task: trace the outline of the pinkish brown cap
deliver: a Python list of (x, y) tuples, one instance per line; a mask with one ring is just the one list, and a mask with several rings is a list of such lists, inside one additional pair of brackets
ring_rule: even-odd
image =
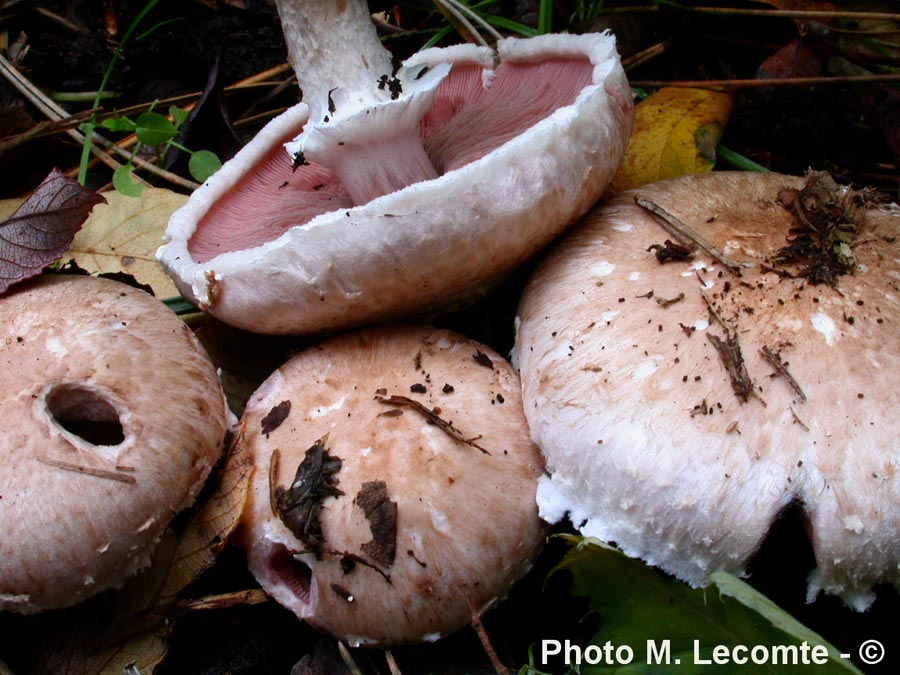
[(238, 451), (250, 453), (255, 470), (241, 536), (251, 570), (267, 593), (308, 623), (354, 645), (407, 643), (440, 638), (468, 624), (474, 611), (481, 612), (500, 599), (529, 568), (543, 545), (544, 529), (533, 498), (542, 466), (537, 448), (531, 443), (522, 411), (518, 379), (507, 362), (488, 348), (452, 332), (422, 327), (402, 326), (357, 332), (331, 339), (300, 353), (272, 375), (250, 399), (240, 426)]
[(215, 369), (189, 329), (177, 316), (148, 294), (117, 282), (89, 277), (45, 276), (0, 299), (0, 396), (0, 532), (0, 609), (29, 613), (71, 605), (117, 584), (148, 563), (151, 551), (174, 515), (191, 504), (220, 454), (230, 417)]
[[(810, 598), (823, 589), (861, 610), (873, 600), (872, 586), (880, 582), (900, 583), (900, 488), (896, 405), (900, 368), (900, 258), (897, 241), (900, 225), (897, 212), (871, 208), (852, 246), (856, 266), (834, 286), (813, 284), (799, 274), (803, 265), (775, 261), (798, 222), (778, 201), (803, 185), (803, 179), (771, 174), (713, 173), (661, 182), (622, 194), (588, 215), (541, 265), (527, 285), (519, 310), (515, 357), (523, 382), (525, 407), (533, 437), (544, 453), (548, 471), (537, 490), (542, 517), (555, 522), (567, 514), (578, 528), (699, 586), (714, 569), (741, 573), (782, 509), (798, 502), (807, 515), (818, 568), (810, 578)], [(652, 201), (708, 239), (725, 256), (718, 261), (698, 246), (689, 261), (660, 263), (654, 253), (675, 237), (635, 201), (636, 195)]]

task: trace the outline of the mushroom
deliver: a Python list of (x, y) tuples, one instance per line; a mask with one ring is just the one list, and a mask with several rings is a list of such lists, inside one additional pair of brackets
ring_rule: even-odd
[(249, 456), (255, 469), (239, 538), (247, 553), (249, 568), (267, 593), (308, 623), (354, 645), (397, 644), (435, 640), (468, 624), (474, 613), (490, 608), (528, 570), (542, 547), (544, 531), (535, 503), (536, 482), (543, 468), (537, 448), (531, 443), (522, 410), (518, 378), (508, 363), (490, 349), (453, 332), (425, 327), (403, 326), (354, 331), (304, 350), (275, 372), (250, 399), (240, 424), (236, 452), (240, 462)]
[(191, 504), (220, 453), (230, 416), (213, 366), (189, 329), (170, 310), (146, 293), (114, 281), (89, 277), (45, 276), (22, 285), (0, 301), (0, 417), (3, 421), (0, 449), (0, 610), (30, 613), (69, 606), (116, 585), (148, 563), (151, 551), (174, 515)]
[(512, 270), (585, 212), (602, 192), (624, 153), (634, 106), (611, 34), (561, 35), (499, 40), (496, 49), (467, 45), (420, 51), (395, 72), (361, 1), (282, 1), (278, 3), (289, 51), (305, 100), (271, 122), (172, 216), (158, 258), (186, 297), (229, 324), (262, 333), (317, 332), (465, 301)]
[(697, 586), (714, 570), (741, 573), (780, 511), (797, 503), (807, 518), (817, 568), (808, 580), (810, 601), (823, 589), (861, 611), (875, 599), (871, 587), (880, 582), (900, 584), (900, 487), (896, 391), (900, 385), (898, 220), (897, 212), (865, 207), (864, 200), (818, 175), (809, 181), (773, 174), (712, 173), (659, 182), (620, 195), (586, 217), (539, 267), (521, 297), (514, 357), (523, 382), (523, 398), (533, 439), (542, 449), (548, 470), (537, 491), (541, 516), (554, 522), (568, 515), (582, 533), (607, 541)]

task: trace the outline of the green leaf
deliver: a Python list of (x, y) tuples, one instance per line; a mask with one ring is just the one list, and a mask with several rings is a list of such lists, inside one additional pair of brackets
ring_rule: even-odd
[[(836, 649), (747, 584), (724, 572), (713, 573), (709, 587), (693, 589), (596, 540), (565, 537), (575, 544), (557, 568), (573, 574), (573, 595), (587, 597), (593, 610), (602, 616), (602, 626), (591, 642), (596, 656), (607, 642), (611, 647), (612, 664), (608, 658), (588, 664), (583, 656), (580, 675), (621, 674), (647, 675), (677, 671), (679, 675), (711, 675), (729, 673), (777, 674), (789, 671), (793, 675), (863, 675), (852, 663), (841, 658)], [(758, 646), (757, 654), (766, 654), (769, 662), (760, 664), (749, 659), (752, 649)], [(735, 657), (748, 659), (745, 665), (735, 663)], [(772, 662), (777, 655), (779, 663)]]
[(140, 142), (146, 145), (155, 146), (162, 145), (174, 139), (177, 134), (177, 129), (173, 123), (166, 117), (158, 113), (147, 111), (138, 116), (135, 132)]
[(718, 158), (736, 168), (745, 171), (753, 171), (765, 173), (771, 172), (770, 170), (745, 156), (738, 153), (719, 143), (716, 150)]
[(499, 16), (489, 15), (482, 17), (490, 24), (502, 30), (519, 34), (525, 37), (533, 37), (540, 34), (538, 31), (522, 23)]
[(104, 119), (101, 123), (102, 127), (113, 131), (126, 132), (134, 132), (137, 127), (136, 123), (128, 117), (123, 117), (115, 116), (115, 117)]
[(118, 192), (130, 197), (140, 197), (143, 189), (143, 185), (135, 182), (133, 178), (134, 166), (130, 162), (117, 168), (113, 175), (112, 181), (113, 185)]
[(553, 4), (552, 0), (540, 0), (539, 10), (538, 31), (541, 34), (546, 34), (551, 32), (552, 28), (552, 20)]
[(180, 128), (186, 121), (191, 111), (174, 106), (169, 106), (169, 115), (173, 118), (175, 128)]
[(634, 129), (621, 164), (612, 181), (615, 190), (620, 191), (637, 187), (658, 180), (711, 170), (716, 162), (716, 146), (730, 117), (733, 105), (733, 93), (691, 88), (668, 87), (659, 90), (638, 104), (635, 109)]
[(221, 162), (215, 153), (207, 150), (201, 150), (191, 154), (188, 167), (189, 171), (193, 178), (199, 182), (204, 182), (221, 167)]

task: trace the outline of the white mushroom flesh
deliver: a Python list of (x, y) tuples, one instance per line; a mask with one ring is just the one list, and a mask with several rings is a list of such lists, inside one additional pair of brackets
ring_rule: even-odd
[[(658, 183), (621, 195), (584, 218), (529, 280), (520, 306), (514, 359), (521, 372), (526, 410), (533, 437), (544, 452), (549, 472), (537, 494), (542, 516), (556, 522), (567, 514), (583, 533), (617, 543), (622, 549), (697, 585), (717, 568), (740, 573), (765, 536), (774, 518), (790, 503), (799, 503), (808, 517), (818, 568), (810, 581), (810, 598), (823, 588), (860, 610), (871, 602), (876, 582), (900, 583), (900, 489), (896, 407), (900, 351), (895, 328), (900, 319), (900, 258), (897, 254), (898, 216), (871, 209), (854, 249), (859, 265), (833, 288), (769, 271), (795, 220), (777, 201), (780, 188), (800, 186), (795, 177), (718, 173)], [(650, 248), (674, 237), (633, 201), (636, 194), (651, 200), (690, 225), (742, 268), (738, 276), (699, 248), (692, 261), (659, 264)], [(724, 340), (733, 330), (753, 391), (745, 397), (736, 395), (734, 381), (710, 336)], [(764, 347), (780, 357), (799, 390), (762, 353)]]
[[(496, 49), (459, 47), (421, 51), (395, 74), (404, 90), (395, 101), (371, 81), (366, 95), (355, 99), (339, 78), (353, 82), (370, 77), (339, 73), (304, 95), (307, 100), (277, 118), (191, 197), (171, 219), (159, 257), (184, 295), (226, 322), (258, 332), (315, 332), (466, 300), (528, 258), (585, 211), (599, 197), (621, 159), (630, 130), (633, 108), (629, 89), (610, 34), (503, 39)], [(284, 145), (310, 162), (294, 169)], [(378, 119), (375, 128), (363, 133), (363, 122)]]

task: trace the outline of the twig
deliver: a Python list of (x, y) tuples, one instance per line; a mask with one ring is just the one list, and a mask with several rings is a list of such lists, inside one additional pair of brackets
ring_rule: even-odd
[[(108, 152), (97, 157), (108, 156), (109, 152), (113, 153), (127, 161), (131, 161), (135, 166), (171, 183), (187, 190), (192, 191), (199, 187), (199, 183), (183, 178), (137, 156), (133, 156), (127, 149), (132, 143), (123, 142), (118, 144), (108, 140), (95, 132), (92, 137), (95, 144), (100, 146)], [(74, 170), (66, 171), (67, 176), (78, 172), (77, 166)], [(147, 184), (140, 176), (133, 175), (140, 183)]]
[(684, 299), (685, 295), (684, 292), (680, 292), (679, 294), (671, 298), (657, 298), (656, 303), (662, 307), (666, 308)]
[[(127, 116), (148, 110), (152, 107), (161, 107), (167, 105), (182, 105), (187, 110), (191, 110), (202, 95), (202, 91), (150, 103), (134, 105), (106, 115), (100, 116), (99, 119), (117, 114)], [(224, 88), (225, 93), (229, 93), (259, 86), (270, 86), (267, 82), (270, 78), (278, 76), (291, 69), (290, 63), (285, 62), (237, 82)], [(132, 161), (138, 167), (156, 175), (165, 180), (191, 191), (197, 188), (199, 184), (162, 169), (147, 161), (135, 156)], [(136, 135), (132, 134), (114, 144), (95, 134), (94, 140), (119, 155), (131, 159), (131, 154), (126, 150), (138, 142)]]
[(807, 401), (807, 396), (795, 378), (791, 375), (779, 354), (775, 353), (767, 346), (763, 346), (760, 351), (766, 360), (775, 368), (778, 373), (786, 379), (792, 388), (797, 394), (802, 402)]
[(402, 675), (399, 667), (390, 649), (386, 649), (384, 652), (386, 661), (391, 675)]
[(658, 218), (666, 231), (679, 240), (681, 244), (687, 247), (700, 246), (716, 260), (726, 267), (731, 272), (739, 275), (741, 271), (741, 266), (730, 259), (715, 246), (686, 224), (654, 202), (640, 196), (635, 196), (634, 200), (638, 206), (648, 211)]
[(631, 80), (630, 85), (634, 87), (653, 88), (674, 87), (727, 90), (757, 87), (792, 86), (809, 86), (843, 84), (867, 84), (896, 82), (900, 81), (900, 74), (874, 74), (872, 75), (839, 76), (754, 79), (665, 81), (661, 80)]
[(35, 12), (73, 32), (84, 34), (88, 31), (83, 27), (76, 24), (53, 12), (42, 7), (33, 7)]
[[(746, 9), (721, 7), (690, 7), (682, 5), (668, 5), (667, 10), (671, 11), (678, 10), (686, 12), (739, 16), (754, 16), (772, 18), (826, 19), (869, 20), (900, 21), (900, 16), (896, 13), (848, 11), (808, 10)], [(647, 13), (659, 12), (659, 5), (651, 6), (630, 6), (605, 9), (602, 14)]]
[(467, 599), (472, 618), (472, 625), (493, 668), (498, 675), (509, 675), (509, 670), (502, 663), (493, 647), (475, 606), (470, 598)]
[(714, 305), (709, 295), (702, 286), (699, 290), (711, 313), (716, 320), (725, 330), (728, 337), (733, 336), (736, 332), (734, 328), (722, 317)]
[(257, 122), (261, 120), (274, 117), (286, 111), (286, 107), (279, 108), (249, 115), (245, 115), (234, 121), (233, 125), (236, 128), (240, 128)]
[(875, 20), (900, 21), (900, 16), (896, 13), (887, 13), (856, 11), (801, 10), (791, 10), (771, 9), (773, 10), (709, 7), (682, 7), (686, 10), (693, 13), (712, 14), (731, 16), (754, 16), (776, 18), (816, 19)]
[(755, 395), (755, 388), (747, 370), (741, 351), (739, 340), (736, 334), (726, 335), (726, 341), (711, 333), (707, 333), (706, 337), (718, 352), (720, 359), (730, 378), (734, 393), (742, 402), (746, 402), (750, 396)]
[(383, 404), (405, 406), (409, 407), (423, 415), (427, 420), (455, 439), (479, 450), (485, 454), (490, 455), (490, 452), (475, 442), (480, 436), (472, 438), (468, 438), (450, 422), (440, 417), (438, 413), (424, 405), (418, 401), (405, 396), (376, 393), (375, 400)]
[(136, 156), (132, 157), (128, 151), (120, 147), (108, 140), (95, 134), (94, 141), (97, 142), (106, 149), (124, 158), (131, 160), (135, 166), (155, 175), (173, 184), (192, 191), (199, 187), (199, 183), (184, 178), (174, 173), (170, 172)]
[(236, 606), (245, 606), (265, 604), (271, 601), (269, 597), (262, 589), (248, 589), (240, 591), (205, 596), (197, 599), (187, 599), (179, 601), (174, 608), (180, 613), (184, 613), (194, 611), (215, 610), (228, 608)]
[[(11, 84), (49, 119), (54, 121), (58, 121), (69, 117), (68, 113), (37, 88), (8, 61), (4, 56), (0, 53), (0, 72)], [(92, 148), (92, 152), (105, 164), (114, 170), (120, 167), (120, 163), (98, 148)], [(79, 144), (84, 143), (85, 135), (75, 129), (69, 129), (67, 133)]]
[[(135, 166), (175, 185), (191, 191), (199, 187), (198, 183), (183, 178), (138, 157), (132, 157), (130, 152), (125, 149), (137, 141), (126, 139), (119, 144), (113, 143), (96, 132), (92, 134), (93, 142), (102, 147), (91, 147), (91, 152), (102, 162), (114, 171), (123, 165), (108, 154), (113, 153), (127, 161), (132, 161)], [(0, 73), (49, 119), (56, 123), (71, 118), (69, 114), (35, 86), (4, 57), (0, 53)], [(281, 64), (227, 87), (225, 91), (233, 91), (257, 85), (270, 77), (283, 73), (290, 64)], [(85, 134), (72, 127), (66, 131), (75, 141), (82, 145), (85, 141)], [(153, 103), (139, 106), (133, 106), (117, 114), (148, 109)], [(188, 100), (199, 98), (200, 93), (183, 96), (172, 100)], [(147, 183), (138, 176), (134, 176), (140, 183)]]
[[(37, 88), (14, 67), (10, 62), (0, 55), (0, 72), (47, 117), (56, 122), (70, 117), (67, 112)], [(132, 160), (131, 154), (95, 132), (91, 135), (94, 142), (104, 149), (91, 146), (91, 152), (111, 169), (116, 170), (122, 165), (109, 155), (110, 151), (127, 160)], [(197, 183), (185, 179), (134, 156), (133, 163), (139, 167), (163, 179), (187, 189), (192, 190), (198, 187)], [(75, 129), (70, 129), (66, 132), (79, 143), (85, 143), (85, 134)], [(146, 184), (140, 177), (136, 177), (141, 183)]]
[(72, 472), (120, 482), (128, 484), (135, 484), (137, 480), (134, 475), (125, 474), (112, 470), (108, 470), (74, 464), (62, 461), (44, 458), (38, 458), (39, 462), (46, 465)]
[(337, 645), (340, 656), (346, 666), (350, 671), (352, 675), (364, 675), (353, 659), (347, 647), (342, 641), (338, 640)]
[(793, 418), (796, 423), (805, 431), (809, 432), (810, 430), (808, 426), (803, 422), (794, 409), (793, 406), (789, 406)]
[(495, 41), (502, 39), (502, 35), (470, 8), (457, 0), (436, 0), (436, 4), (439, 10), (458, 30), (460, 26), (465, 30), (459, 30), (467, 40), (487, 47), (487, 43), (470, 21), (469, 17), (475, 20), (483, 30), (491, 36)]
[(89, 119), (91, 115), (95, 113), (97, 109), (92, 109), (79, 112), (65, 118), (55, 121), (50, 120), (39, 122), (26, 131), (0, 139), (0, 155), (20, 145), (32, 140), (77, 128), (80, 124)]
[(360, 556), (349, 551), (327, 550), (324, 553), (341, 559), (342, 568), (345, 562), (350, 562), (354, 564), (359, 564), (379, 574), (388, 584), (392, 584), (392, 580), (390, 575), (379, 567)]
[[(10, 138), (0, 145), (0, 152), (8, 150), (38, 135), (65, 131), (79, 144), (85, 143), (85, 135), (75, 127), (94, 111), (86, 111), (71, 115), (35, 86), (0, 53), (0, 73), (51, 122), (37, 131), (30, 131)], [(115, 144), (94, 131), (92, 138), (100, 147), (92, 147), (92, 153), (113, 171), (123, 165), (110, 156), (110, 152), (126, 160), (131, 160), (138, 167), (186, 190), (193, 190), (199, 187), (197, 183), (178, 176), (138, 157), (132, 157), (128, 149), (138, 141), (133, 135)], [(139, 104), (114, 112), (98, 114), (97, 120), (118, 115), (133, 115), (163, 105), (175, 105), (187, 103), (186, 107), (190, 109), (195, 101), (201, 96), (201, 91), (150, 103)], [(225, 88), (228, 93), (256, 86), (268, 86), (265, 81), (290, 69), (290, 64), (284, 63), (247, 78)], [(134, 176), (140, 183), (147, 183), (138, 176)]]
[(626, 72), (627, 72), (665, 53), (671, 45), (671, 40), (665, 40), (636, 53), (622, 60), (622, 65)]
[(277, 505), (276, 492), (280, 455), (279, 447), (272, 450), (268, 471), (269, 502), (272, 513), (277, 515), (279, 512)]

